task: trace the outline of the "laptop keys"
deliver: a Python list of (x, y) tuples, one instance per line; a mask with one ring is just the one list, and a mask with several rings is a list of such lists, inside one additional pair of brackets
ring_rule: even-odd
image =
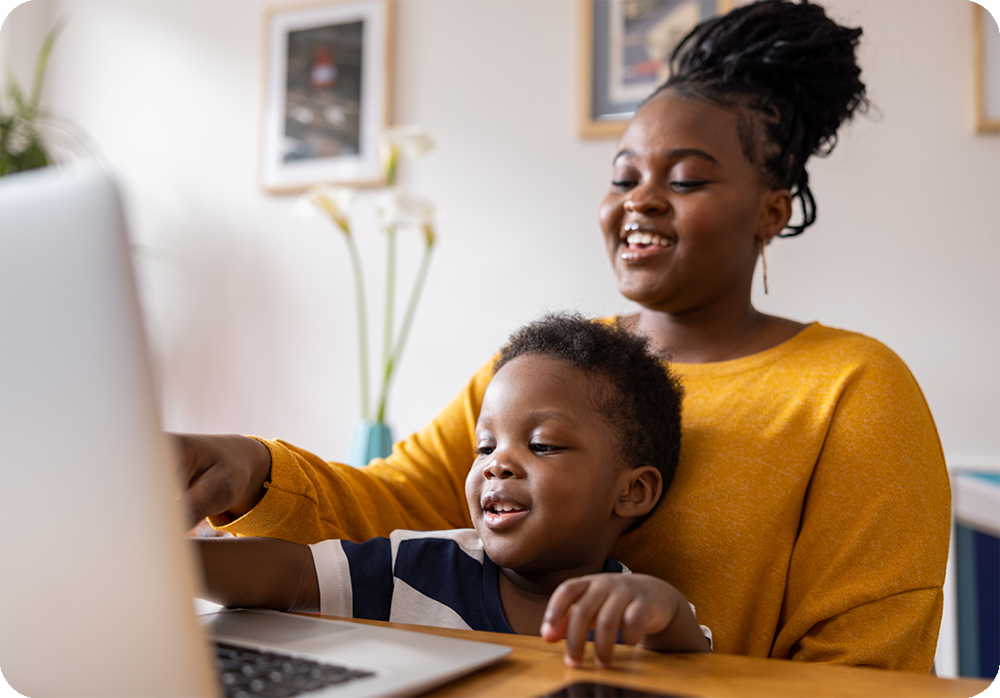
[(371, 672), (358, 671), (313, 661), (233, 646), (216, 642), (216, 664), (226, 698), (241, 698), (245, 696), (256, 696), (282, 698), (293, 696), (373, 675)]

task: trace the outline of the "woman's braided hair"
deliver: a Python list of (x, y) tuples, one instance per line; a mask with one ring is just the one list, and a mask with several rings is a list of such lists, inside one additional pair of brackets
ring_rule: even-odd
[(858, 110), (869, 107), (855, 54), (862, 29), (842, 27), (826, 16), (823, 8), (805, 0), (800, 4), (784, 0), (761, 0), (700, 24), (682, 40), (671, 56), (671, 76), (655, 93), (671, 88), (678, 93), (703, 97), (727, 108), (749, 108), (751, 115), (740, 109), (739, 134), (747, 159), (758, 165), (769, 186), (789, 189), (802, 206), (803, 221), (789, 227), (782, 236), (797, 236), (816, 220), (816, 207), (805, 166), (810, 155), (828, 156), (836, 144), (838, 127)]

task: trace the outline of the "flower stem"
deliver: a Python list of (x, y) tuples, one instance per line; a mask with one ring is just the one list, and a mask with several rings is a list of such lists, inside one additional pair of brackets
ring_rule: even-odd
[(387, 239), (386, 293), (383, 338), (383, 380), (378, 412), (377, 421), (384, 422), (388, 384), (392, 369), (392, 355), (394, 320), (395, 281), (396, 275), (396, 255), (397, 241), (395, 225), (386, 227)]
[(347, 241), (354, 276), (357, 307), (361, 393), (361, 417), (366, 420), (370, 418), (369, 405), (369, 382), (367, 328), (367, 315), (361, 264), (356, 245), (352, 236), (348, 234), (344, 236)]
[(429, 267), (432, 248), (432, 244), (426, 244), (417, 276), (414, 282), (397, 341), (392, 353), (386, 363), (386, 368), (380, 401), (378, 416), (378, 421), (384, 421), (384, 417), (390, 380), (395, 365), (400, 359), (412, 323)]

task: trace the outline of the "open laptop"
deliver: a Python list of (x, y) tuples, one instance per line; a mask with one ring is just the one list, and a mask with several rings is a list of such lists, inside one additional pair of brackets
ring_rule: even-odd
[[(217, 668), (250, 648), (283, 655), (270, 660), (278, 673), (303, 672), (327, 687), (304, 695), (411, 695), (498, 660), (511, 651), (506, 647), (303, 616), (262, 611), (227, 611), (196, 616), (192, 602), (200, 583), (185, 530), (172, 440), (160, 430), (121, 207), (115, 186), (106, 175), (95, 171), (47, 169), (0, 179), (0, 670), (10, 686), (26, 696), (178, 696), (252, 693), (263, 685), (275, 695), (286, 695), (264, 680), (223, 687)], [(345, 667), (350, 677), (329, 683), (327, 663)], [(222, 660), (217, 660), (210, 633), (230, 646)], [(303, 669), (286, 658), (321, 662), (324, 667)]]

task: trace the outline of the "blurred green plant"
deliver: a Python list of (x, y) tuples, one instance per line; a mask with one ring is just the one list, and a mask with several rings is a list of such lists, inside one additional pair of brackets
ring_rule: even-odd
[(30, 95), (26, 96), (17, 82), (9, 65), (7, 69), (7, 85), (0, 106), (0, 176), (47, 166), (53, 163), (52, 153), (42, 134), (42, 126), (51, 126), (60, 122), (58, 118), (40, 108), (39, 103), (44, 78), (51, 49), (63, 26), (63, 22), (57, 22), (45, 38), (36, 62)]

